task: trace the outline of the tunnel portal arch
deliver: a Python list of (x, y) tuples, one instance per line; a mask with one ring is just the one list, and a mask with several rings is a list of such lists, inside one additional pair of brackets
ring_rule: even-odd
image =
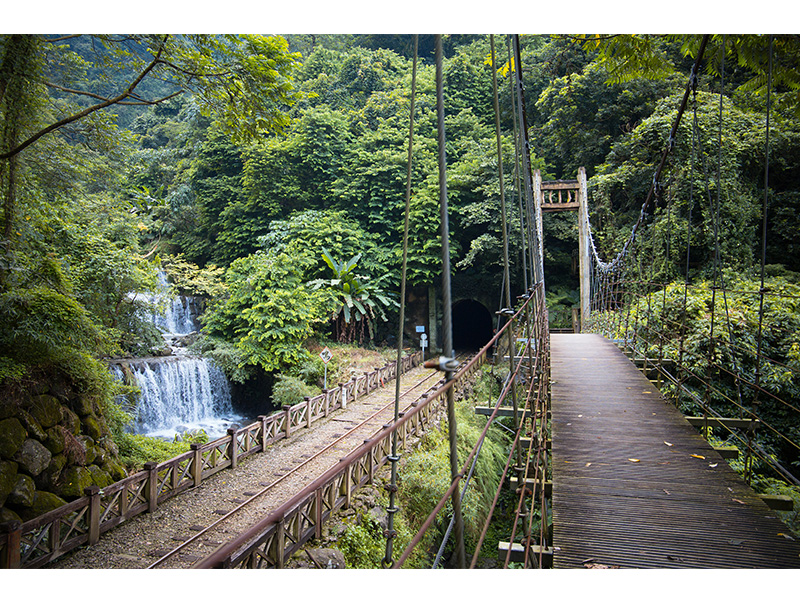
[(452, 304), (453, 349), (460, 351), (472, 351), (480, 349), (490, 341), (494, 334), (494, 326), (491, 312), (481, 303), (472, 299), (461, 299)]

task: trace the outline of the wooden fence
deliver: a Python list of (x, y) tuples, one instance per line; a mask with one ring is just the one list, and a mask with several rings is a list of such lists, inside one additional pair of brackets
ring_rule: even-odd
[[(314, 422), (392, 380), (399, 374), (395, 361), (380, 368), (376, 368), (315, 396), (268, 416), (259, 416), (257, 421), (240, 429), (229, 429), (226, 436), (204, 444), (192, 444), (189, 451), (161, 463), (146, 463), (143, 470), (102, 489), (96, 486), (86, 488), (84, 496), (32, 520), (22, 523), (15, 521), (0, 524), (0, 568), (37, 568), (80, 546), (96, 544), (103, 533), (141, 513), (156, 511), (158, 505), (188, 489), (200, 485), (204, 479), (226, 468), (235, 468), (238, 462), (249, 455), (266, 450), (269, 445), (286, 438), (299, 429), (311, 427)], [(421, 364), (421, 353), (417, 352), (401, 360), (400, 375)]]
[(445, 391), (453, 385), (457, 396), (470, 395), (474, 376), (487, 359), (483, 351), (466, 364), (449, 384), (440, 383), (437, 388), (424, 395), (401, 415), (396, 423), (386, 425), (381, 433), (365, 442), (363, 446), (341, 459), (340, 464), (330, 470), (250, 529), (217, 549), (213, 554), (196, 564), (194, 568), (282, 568), (293, 554), (312, 538), (322, 536), (322, 526), (339, 507), (349, 507), (353, 492), (365, 484), (372, 484), (375, 474), (391, 457), (391, 435), (395, 430), (404, 451), (411, 436), (420, 436), (428, 428), (433, 416), (446, 401)]

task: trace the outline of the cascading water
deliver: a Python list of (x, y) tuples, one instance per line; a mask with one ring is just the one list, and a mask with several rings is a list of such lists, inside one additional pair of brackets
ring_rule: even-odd
[(161, 292), (150, 300), (153, 304), (167, 300), (165, 313), (153, 315), (153, 322), (161, 331), (172, 355), (167, 357), (133, 359), (112, 364), (111, 368), (118, 380), (125, 380), (123, 364), (127, 366), (140, 392), (132, 431), (146, 435), (171, 438), (184, 432), (202, 429), (213, 439), (224, 435), (228, 428), (242, 420), (234, 411), (231, 402), (230, 385), (223, 372), (211, 360), (188, 355), (179, 342), (187, 335), (197, 331), (196, 314), (193, 299), (179, 296), (168, 299), (169, 285), (162, 271), (159, 275)]

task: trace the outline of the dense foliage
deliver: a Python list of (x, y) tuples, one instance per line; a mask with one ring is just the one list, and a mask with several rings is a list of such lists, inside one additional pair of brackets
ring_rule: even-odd
[[(179, 290), (206, 299), (203, 336), (194, 349), (214, 357), (236, 383), (279, 370), (298, 378), (311, 362), (306, 342), (313, 336), (380, 343), (396, 332), (393, 294), (398, 291), (412, 62), (408, 35), (272, 36), (2, 36), (0, 47), (0, 383), (21, 383), (54, 369), (102, 371), (101, 357), (148, 354), (160, 339), (142, 312), (153, 309), (143, 298), (155, 288), (157, 270), (164, 267)], [(580, 165), (590, 174), (591, 217), (599, 252), (612, 257), (626, 240), (652, 180), (699, 40), (697, 36), (522, 36), (523, 75), (533, 165), (547, 179), (572, 179)], [(682, 277), (687, 241), (691, 249), (691, 277), (711, 279), (714, 256), (736, 271), (740, 287), (747, 288), (760, 258), (760, 204), (763, 196), (766, 42), (765, 36), (713, 36), (697, 92), (697, 148), (692, 149), (694, 102), (683, 119), (667, 170), (665, 193), (648, 216), (660, 283)], [(513, 293), (522, 292), (518, 197), (513, 175), (514, 131), (508, 50), (499, 43), (497, 64), (491, 65), (487, 36), (448, 36), (444, 66), (451, 261), (455, 277), (486, 289), (500, 289), (503, 257), (491, 69), (498, 68), (503, 156), (509, 213)], [(796, 215), (800, 200), (800, 131), (797, 124), (797, 41), (787, 36), (775, 41), (767, 261), (790, 282), (800, 268)], [(421, 36), (411, 174), (409, 285), (436, 285), (441, 264), (434, 82), (430, 36)], [(544, 217), (545, 274), (552, 312), (568, 322), (576, 301), (576, 219), (572, 213)], [(787, 334), (775, 345), (775, 360), (791, 361), (795, 349)], [(724, 43), (726, 61), (724, 94), (718, 95)], [(720, 235), (713, 236), (710, 214), (719, 211)], [(793, 376), (780, 384), (794, 395)], [(94, 388), (113, 394), (112, 386), (99, 382)], [(697, 328), (705, 317), (691, 314)]]

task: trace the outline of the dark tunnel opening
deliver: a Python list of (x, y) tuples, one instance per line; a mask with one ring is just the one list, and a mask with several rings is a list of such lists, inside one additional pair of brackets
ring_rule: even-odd
[(472, 351), (480, 349), (490, 341), (494, 334), (492, 318), (490, 312), (480, 303), (474, 300), (467, 299), (456, 302), (452, 307), (453, 341), (453, 349), (463, 351)]

